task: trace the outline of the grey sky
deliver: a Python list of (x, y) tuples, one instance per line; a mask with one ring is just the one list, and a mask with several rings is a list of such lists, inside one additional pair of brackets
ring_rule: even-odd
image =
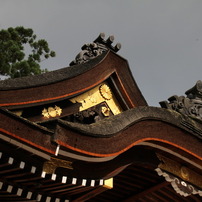
[(166, 99), (173, 94), (183, 95), (185, 91), (194, 85), (197, 80), (202, 80), (201, 70), (202, 62), (202, 0), (96, 0), (0, 0), (0, 28), (5, 29), (11, 26), (22, 26), (32, 28), (39, 38), (44, 38), (48, 41), (50, 48), (56, 51), (57, 57), (41, 63), (42, 67), (50, 70), (57, 69), (67, 66), (73, 60), (83, 44), (91, 42), (97, 37), (100, 32), (105, 32), (106, 36), (115, 35), (115, 43), (120, 42), (123, 48), (119, 51), (120, 55), (127, 59), (135, 79), (144, 96), (150, 105), (159, 106), (158, 102)]

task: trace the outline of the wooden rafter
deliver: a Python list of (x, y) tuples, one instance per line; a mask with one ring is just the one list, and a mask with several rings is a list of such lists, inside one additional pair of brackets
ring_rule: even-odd
[(133, 195), (123, 201), (126, 202), (132, 202), (142, 197), (143, 196), (148, 195), (148, 194), (153, 192), (159, 189), (168, 185), (169, 183), (165, 181), (162, 182), (157, 184), (137, 194)]

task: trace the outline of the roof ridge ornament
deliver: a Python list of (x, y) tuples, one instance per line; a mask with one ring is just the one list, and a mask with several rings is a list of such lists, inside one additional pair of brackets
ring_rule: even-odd
[(122, 44), (118, 43), (114, 46), (112, 44), (114, 40), (114, 36), (113, 35), (109, 36), (105, 41), (105, 35), (104, 33), (100, 33), (100, 34), (92, 43), (84, 44), (81, 48), (82, 51), (76, 56), (75, 60), (74, 60), (70, 63), (70, 67), (71, 66), (79, 64), (82, 64), (89, 61), (89, 60), (93, 59), (98, 56), (102, 54), (102, 53), (108, 51), (106, 50), (110, 50), (114, 52), (118, 52), (120, 49)]
[(194, 87), (193, 87), (185, 92), (185, 93), (187, 96), (188, 97), (183, 96), (179, 96), (175, 95), (168, 98), (169, 104), (167, 101), (163, 101), (159, 102), (159, 103), (163, 109), (164, 108), (174, 110), (180, 113), (193, 118), (197, 118), (197, 119), (202, 121), (202, 81), (200, 80), (199, 80)]

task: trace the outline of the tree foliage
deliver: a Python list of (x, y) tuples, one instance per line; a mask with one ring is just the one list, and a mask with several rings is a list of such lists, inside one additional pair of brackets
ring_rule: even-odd
[[(28, 28), (20, 27), (13, 28), (11, 27), (6, 30), (0, 30), (0, 74), (12, 78), (21, 77), (29, 75), (33, 75), (40, 74), (46, 71), (41, 69), (39, 64), (41, 61), (50, 57), (55, 57), (55, 52), (50, 49), (48, 44), (46, 40), (42, 39), (38, 40), (32, 29)], [(26, 55), (25, 52), (31, 52)]]

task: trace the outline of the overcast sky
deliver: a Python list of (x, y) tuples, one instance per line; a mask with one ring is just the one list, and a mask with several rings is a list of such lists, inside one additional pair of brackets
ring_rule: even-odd
[(202, 0), (0, 0), (0, 29), (5, 29), (9, 27), (23, 26), (27, 28), (32, 28), (39, 39), (44, 38), (48, 41), (50, 48), (56, 51), (57, 56), (42, 63), (42, 67), (51, 70), (57, 69), (68, 66), (70, 62), (74, 59), (83, 44), (92, 42), (98, 36), (100, 32), (104, 32), (106, 36), (113, 35), (115, 36), (114, 44), (120, 42), (123, 48), (117, 53), (127, 59), (135, 79), (138, 85), (149, 105), (155, 106), (159, 106), (158, 102), (166, 99), (174, 94), (181, 95), (195, 84), (197, 80), (202, 80)]

